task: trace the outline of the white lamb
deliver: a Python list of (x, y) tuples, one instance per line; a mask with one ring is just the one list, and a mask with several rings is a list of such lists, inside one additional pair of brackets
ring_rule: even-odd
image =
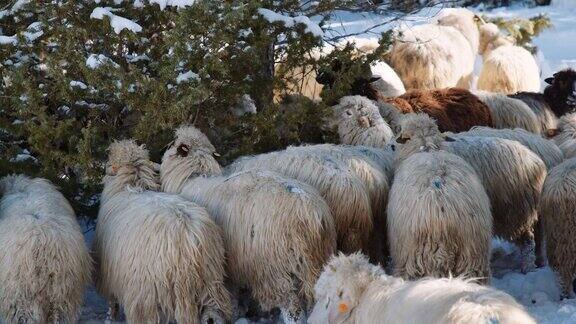
[(332, 258), (325, 267), (315, 287), (316, 305), (309, 319), (309, 324), (334, 323), (371, 324), (383, 323), (478, 324), (494, 323), (505, 324), (536, 324), (535, 320), (509, 295), (496, 289), (479, 285), (470, 281), (457, 278), (447, 278), (441, 279), (427, 278), (416, 281), (409, 281), (386, 275), (381, 267), (369, 264), (367, 258), (358, 253), (347, 256), (341, 254)]
[(540, 92), (540, 72), (537, 64), (532, 54), (524, 48), (508, 43), (499, 35), (499, 31), (496, 25), (490, 23), (480, 26), (481, 42), (480, 54), (483, 56), (483, 64), (478, 81), (478, 89), (493, 92), (512, 94), (522, 91), (535, 92)]
[(425, 24), (398, 31), (390, 55), (389, 62), (392, 68), (397, 72), (407, 89), (438, 89), (457, 86), (470, 89), (475, 58), (478, 48), (478, 30), (475, 25), (474, 14), (470, 11), (462, 8), (458, 10), (450, 10), (441, 14), (436, 24)]
[(76, 322), (83, 299), (84, 292), (90, 280), (92, 264), (80, 227), (77, 222), (73, 209), (61, 193), (47, 180), (38, 178), (32, 179), (23, 175), (13, 175), (0, 178), (0, 315), (6, 323), (72, 323)]
[[(336, 248), (336, 232), (330, 208), (315, 189), (301, 182), (284, 177), (277, 173), (266, 171), (244, 171), (225, 176), (205, 177), (201, 161), (212, 158), (210, 150), (196, 144), (203, 142), (196, 137), (202, 133), (190, 126), (184, 126), (177, 131), (176, 146), (186, 145), (187, 151), (182, 156), (178, 150), (170, 148), (164, 156), (161, 168), (162, 175), (171, 174), (169, 168), (178, 168), (187, 179), (181, 189), (182, 196), (207, 208), (216, 223), (222, 227), (227, 255), (227, 267), (234, 290), (247, 288), (263, 310), (279, 307), (285, 321), (299, 321), (313, 304), (313, 286), (323, 265)], [(181, 183), (180, 179), (171, 176), (162, 178), (163, 188), (176, 188), (167, 182), (174, 181)], [(178, 165), (184, 165), (191, 170), (185, 171)], [(196, 156), (204, 154), (206, 158), (200, 159)]]
[(429, 135), (440, 132), (431, 118), (424, 114), (407, 114), (401, 124), (401, 131), (398, 141), (404, 142), (399, 151), (398, 157), (400, 163), (396, 170), (394, 182), (390, 190), (388, 206), (388, 237), (395, 274), (408, 279), (414, 279), (427, 276), (445, 277), (451, 275), (481, 278), (487, 283), (490, 277), (489, 258), (492, 229), (492, 216), (490, 210), (490, 201), (476, 172), (465, 160), (453, 154), (443, 151), (437, 151), (443, 139)]
[(118, 302), (123, 305), (129, 323), (144, 323), (174, 321), (181, 323), (223, 323), (231, 318), (231, 302), (229, 293), (224, 286), (224, 258), (225, 254), (222, 230), (213, 222), (205, 209), (179, 196), (151, 191), (159, 189), (153, 163), (148, 158), (148, 151), (132, 141), (124, 140), (110, 145), (94, 245), (95, 260), (97, 264), (96, 281), (98, 291), (112, 303)]

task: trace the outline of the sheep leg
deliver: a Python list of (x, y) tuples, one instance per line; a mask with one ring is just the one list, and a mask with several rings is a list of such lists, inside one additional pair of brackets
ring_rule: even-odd
[(109, 306), (107, 314), (107, 319), (111, 321), (117, 321), (119, 320), (120, 306), (116, 299), (115, 298), (111, 300), (108, 303)]
[(287, 324), (302, 324), (306, 323), (305, 314), (302, 304), (301, 300), (295, 292), (294, 292), (287, 296), (288, 301), (286, 306), (280, 308), (282, 321)]
[(535, 245), (533, 239), (533, 233), (527, 233), (521, 237), (516, 240), (516, 244), (520, 247), (521, 263), (521, 272), (525, 274), (535, 269)]
[(546, 264), (546, 260), (544, 256), (545, 246), (544, 241), (543, 222), (540, 220), (538, 220), (535, 227), (534, 235), (535, 247), (536, 259), (535, 264), (536, 262), (536, 267), (540, 268), (545, 266)]
[(576, 295), (574, 291), (573, 280), (574, 282), (574, 276), (571, 272), (567, 272), (561, 270), (557, 272), (556, 273), (561, 291), (561, 297), (562, 299), (569, 298), (571, 299), (576, 297)]

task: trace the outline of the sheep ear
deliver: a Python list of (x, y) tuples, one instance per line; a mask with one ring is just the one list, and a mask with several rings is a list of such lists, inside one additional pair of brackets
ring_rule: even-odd
[(453, 138), (449, 136), (445, 136), (444, 139), (446, 142), (454, 142), (457, 141)]
[(190, 150), (188, 145), (184, 144), (180, 144), (177, 148), (177, 152), (180, 157), (184, 157), (188, 156)]
[(220, 153), (214, 152), (211, 154), (215, 157), (219, 157), (222, 155), (218, 154)]
[(548, 77), (550, 78), (546, 78), (544, 81), (548, 84), (552, 85), (554, 81), (554, 77)]
[(546, 134), (547, 137), (550, 138), (554, 137), (560, 133), (561, 132), (557, 129), (547, 129)]

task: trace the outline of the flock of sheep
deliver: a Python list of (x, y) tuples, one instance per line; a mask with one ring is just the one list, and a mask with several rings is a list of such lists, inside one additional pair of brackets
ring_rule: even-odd
[[(358, 79), (350, 94), (335, 104), (329, 124), (337, 129), (342, 144), (305, 145), (239, 159), (223, 169), (215, 159), (216, 149), (201, 131), (190, 125), (181, 126), (159, 165), (150, 160), (147, 149), (128, 139), (110, 144), (94, 244), (89, 251), (71, 206), (50, 182), (21, 175), (7, 176), (0, 180), (0, 314), (7, 323), (75, 322), (87, 284), (94, 279), (98, 291), (110, 302), (110, 318), (117, 319), (121, 304), (129, 322), (225, 323), (251, 312), (279, 308), (282, 321), (320, 323), (530, 323), (536, 322), (511, 296), (490, 287), (490, 240), (495, 235), (520, 246), (523, 273), (548, 263), (556, 272), (564, 297), (573, 297), (576, 265), (576, 119), (576, 72), (567, 69), (554, 74), (544, 92), (539, 94), (539, 74), (531, 68), (533, 57), (501, 36), (493, 25), (482, 23), (467, 9), (445, 10), (434, 23), (398, 34), (385, 75), (375, 83), (372, 75)], [(479, 82), (480, 92), (469, 92), (474, 58), (478, 52), (484, 56), (484, 66)], [(333, 78), (320, 74), (317, 79), (330, 86)]]

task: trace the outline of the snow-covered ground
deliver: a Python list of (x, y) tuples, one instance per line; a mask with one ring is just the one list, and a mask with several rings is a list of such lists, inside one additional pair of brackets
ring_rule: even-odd
[[(492, 261), (493, 271), (492, 285), (510, 294), (523, 304), (532, 315), (541, 323), (576, 323), (576, 300), (560, 300), (560, 294), (556, 283), (554, 274), (548, 267), (536, 270), (525, 275), (520, 273), (518, 250), (508, 243), (498, 241), (494, 241), (493, 257)], [(553, 5), (545, 7), (527, 8), (520, 7), (510, 8), (502, 8), (484, 13), (490, 16), (515, 17), (530, 17), (543, 13), (548, 14), (554, 25), (553, 29), (545, 31), (533, 41), (541, 51), (538, 56), (543, 78), (562, 68), (571, 67), (576, 69), (576, 0), (553, 0)], [(333, 37), (343, 34), (359, 33), (358, 38), (373, 38), (378, 37), (378, 33), (391, 27), (397, 27), (401, 24), (417, 24), (425, 22), (436, 14), (439, 8), (426, 10), (401, 22), (393, 21), (367, 33), (361, 33), (374, 25), (385, 22), (381, 16), (339, 13), (330, 25), (331, 30), (327, 31), (326, 35)], [(96, 294), (92, 286), (86, 294), (86, 304), (82, 311), (81, 323), (103, 323), (106, 316), (107, 306), (104, 300)], [(92, 239), (93, 231), (87, 231), (86, 236), (88, 244)], [(248, 323), (243, 318), (240, 323)]]

